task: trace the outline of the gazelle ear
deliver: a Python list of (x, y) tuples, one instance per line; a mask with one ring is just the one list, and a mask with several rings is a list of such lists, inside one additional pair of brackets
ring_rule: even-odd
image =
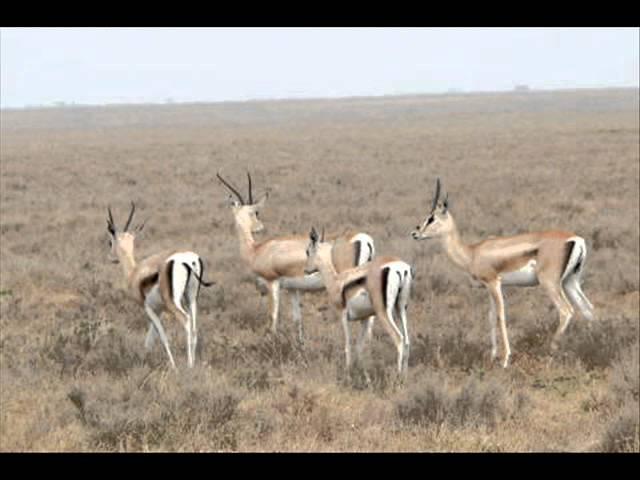
[(447, 213), (449, 207), (448, 194), (449, 193), (447, 193), (443, 202), (443, 213)]
[(136, 234), (140, 234), (143, 230), (148, 220), (148, 218), (134, 228), (134, 233)]
[(257, 202), (256, 202), (255, 206), (260, 209), (261, 208), (263, 208), (265, 204), (268, 197), (268, 192), (265, 192), (261, 197), (259, 201)]
[(227, 200), (230, 206), (234, 207), (238, 207), (240, 206), (240, 202), (231, 194), (229, 194), (227, 198)]
[(310, 240), (311, 240), (314, 244), (318, 242), (318, 234), (314, 226), (312, 228), (309, 235)]

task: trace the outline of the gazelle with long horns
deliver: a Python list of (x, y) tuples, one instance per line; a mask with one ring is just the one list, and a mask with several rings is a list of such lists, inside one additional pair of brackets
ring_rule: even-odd
[(210, 286), (214, 283), (203, 281), (204, 265), (199, 255), (190, 251), (176, 250), (155, 254), (137, 263), (134, 254), (134, 245), (136, 234), (140, 232), (144, 226), (144, 222), (131, 230), (129, 228), (135, 212), (135, 205), (132, 201), (130, 215), (122, 231), (118, 231), (109, 206), (107, 224), (110, 243), (110, 258), (113, 263), (121, 263), (128, 289), (138, 304), (142, 305), (150, 321), (145, 343), (146, 351), (152, 347), (156, 335), (159, 336), (172, 367), (177, 368), (160, 317), (163, 311), (169, 311), (183, 326), (186, 332), (187, 344), (188, 366), (193, 368), (197, 343), (197, 299), (201, 285)]
[[(298, 341), (304, 342), (300, 303), (300, 291), (319, 291), (325, 288), (320, 274), (305, 275), (304, 270), (306, 259), (305, 251), (308, 241), (307, 236), (288, 236), (259, 241), (254, 240), (254, 234), (264, 230), (264, 226), (258, 218), (259, 212), (264, 206), (269, 194), (265, 193), (256, 203), (253, 198), (251, 174), (247, 172), (248, 188), (248, 202), (235, 187), (218, 173), (217, 178), (230, 192), (231, 207), (234, 218), (240, 246), (240, 254), (245, 263), (258, 279), (266, 283), (269, 291), (271, 331), (275, 334), (278, 324), (281, 289), (290, 291), (292, 296), (292, 317), (298, 328)], [(342, 235), (330, 235), (332, 241), (340, 238), (345, 240), (334, 252), (334, 266), (339, 271), (371, 261), (375, 254), (373, 239), (366, 233), (348, 232)]]
[(439, 238), (447, 254), (455, 265), (465, 271), (487, 288), (490, 295), (491, 356), (493, 360), (497, 356), (496, 333), (496, 312), (499, 323), (504, 350), (503, 367), (507, 368), (511, 352), (507, 334), (502, 286), (516, 286), (520, 287), (541, 285), (559, 312), (560, 322), (551, 343), (552, 349), (556, 350), (558, 340), (567, 328), (576, 308), (590, 321), (594, 318), (594, 308), (581, 289), (581, 277), (584, 270), (587, 253), (585, 239), (571, 232), (551, 230), (504, 237), (493, 237), (474, 244), (466, 244), (462, 241), (456, 225), (449, 209), (448, 194), (441, 200), (441, 185), (439, 177), (430, 211), (423, 223), (411, 233), (415, 240)]
[(376, 257), (369, 263), (338, 273), (333, 265), (332, 256), (333, 245), (322, 241), (313, 227), (308, 238), (306, 253), (307, 261), (304, 272), (310, 274), (319, 271), (327, 288), (330, 300), (341, 313), (341, 321), (345, 337), (345, 353), (347, 370), (351, 367), (352, 360), (349, 321), (362, 321), (362, 331), (356, 345), (356, 355), (360, 356), (365, 343), (370, 336), (375, 316), (379, 319), (392, 340), (397, 350), (397, 365), (398, 373), (407, 372), (410, 344), (406, 311), (408, 304), (413, 276), (413, 271), (410, 265), (396, 257)]

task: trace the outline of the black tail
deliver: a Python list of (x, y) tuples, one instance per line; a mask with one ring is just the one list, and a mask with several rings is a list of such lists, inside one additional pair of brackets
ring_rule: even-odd
[[(202, 286), (208, 287), (214, 285), (215, 283), (214, 281), (210, 282), (207, 282), (202, 279), (191, 267), (191, 266), (186, 263), (183, 262), (183, 264), (188, 270), (188, 271), (194, 275)], [(201, 268), (203, 272), (204, 268), (203, 267), (201, 263)]]

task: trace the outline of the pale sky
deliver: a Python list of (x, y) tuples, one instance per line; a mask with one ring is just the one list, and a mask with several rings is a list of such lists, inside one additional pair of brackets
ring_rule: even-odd
[(639, 28), (627, 28), (294, 28), (0, 28), (0, 105), (5, 108), (52, 104), (58, 102), (92, 104), (115, 103), (162, 102), (171, 97), (175, 102), (247, 100), (252, 99), (360, 96), (447, 92), (452, 89), (468, 92), (510, 90), (517, 84), (527, 84), (533, 89), (639, 86)]

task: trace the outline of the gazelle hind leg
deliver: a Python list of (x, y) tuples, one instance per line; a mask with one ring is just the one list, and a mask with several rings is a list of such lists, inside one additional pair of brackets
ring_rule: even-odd
[(388, 331), (394, 332), (391, 335), (397, 350), (397, 369), (399, 374), (401, 374), (403, 370), (404, 354), (404, 345), (405, 347), (404, 337), (402, 333), (395, 322), (393, 312), (396, 308), (392, 305), (389, 305), (385, 311), (386, 321), (385, 323), (388, 325)]
[(407, 309), (410, 295), (411, 283), (410, 272), (405, 272), (403, 281), (403, 285), (399, 293), (398, 300), (396, 305), (399, 316), (401, 320), (403, 333), (403, 361), (402, 368), (405, 373), (408, 369), (408, 365), (410, 350), (410, 338), (408, 330)]
[(175, 371), (177, 368), (173, 356), (170, 349), (168, 340), (166, 334), (162, 325), (159, 317), (149, 305), (145, 303), (144, 307), (147, 314), (151, 320), (158, 334), (168, 356), (172, 367)]
[(581, 313), (587, 320), (592, 321), (593, 319), (593, 307), (582, 291), (579, 284), (579, 278), (575, 275), (570, 277), (565, 281), (563, 286), (566, 294), (569, 298), (575, 307), (579, 309)]
[[(198, 336), (197, 329), (197, 299), (199, 287), (197, 283), (197, 279), (193, 279), (188, 286), (188, 316), (187, 321), (190, 322), (191, 346), (192, 367), (196, 357)], [(199, 275), (202, 272), (198, 272)]]
[(152, 321), (149, 322), (149, 326), (145, 340), (144, 346), (146, 352), (149, 352), (152, 348), (156, 338), (157, 334), (155, 327)]
[(559, 282), (541, 279), (541, 284), (545, 289), (548, 295), (551, 299), (559, 313), (560, 317), (560, 322), (552, 340), (551, 347), (554, 351), (557, 347), (557, 344), (560, 337), (566, 330), (574, 313), (574, 309), (573, 307), (567, 298), (562, 287)]

